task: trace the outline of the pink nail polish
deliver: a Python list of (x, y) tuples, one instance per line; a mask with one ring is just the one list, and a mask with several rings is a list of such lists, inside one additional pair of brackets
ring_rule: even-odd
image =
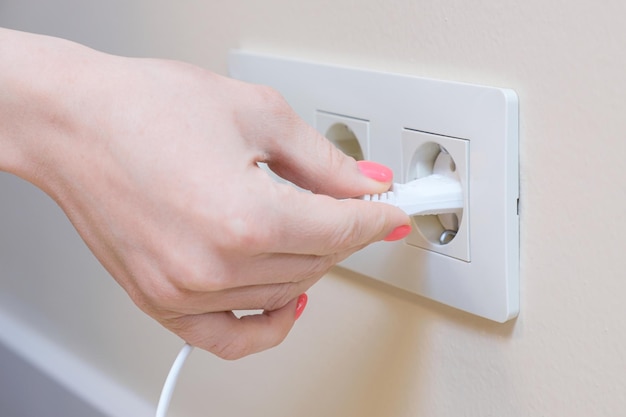
[(357, 161), (358, 167), (362, 174), (370, 178), (380, 182), (391, 182), (393, 179), (393, 174), (392, 170), (385, 166), (375, 162), (369, 161)]
[(403, 225), (396, 228), (388, 235), (384, 238), (384, 241), (396, 241), (405, 238), (411, 231), (411, 226), (409, 225)]
[(299, 320), (298, 319), (302, 314), (307, 304), (308, 298), (308, 297), (305, 292), (298, 297), (298, 298), (296, 306), (295, 316), (295, 320)]

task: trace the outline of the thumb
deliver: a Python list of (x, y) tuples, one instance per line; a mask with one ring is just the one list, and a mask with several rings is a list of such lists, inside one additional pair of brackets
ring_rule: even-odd
[(296, 114), (287, 133), (282, 134), (280, 138), (270, 142), (268, 153), (268, 166), (277, 174), (303, 188), (318, 194), (324, 194), (338, 198), (354, 197), (366, 194), (382, 193), (388, 190), (393, 179), (393, 174), (390, 169), (382, 165), (368, 161), (356, 161), (339, 150), (328, 140), (300, 118)]

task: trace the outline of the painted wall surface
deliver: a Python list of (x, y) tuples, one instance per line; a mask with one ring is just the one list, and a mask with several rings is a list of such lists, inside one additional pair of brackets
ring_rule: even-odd
[[(285, 343), (276, 349), (235, 362), (224, 362), (200, 351), (192, 355), (175, 396), (172, 415), (392, 417), (579, 416), (617, 416), (626, 410), (626, 291), (624, 246), (626, 203), (624, 160), (626, 153), (626, 31), (623, 26), (626, 4), (622, 1), (589, 2), (556, 0), (498, 1), (422, 0), (214, 1), (113, 0), (105, 2), (70, 0), (3, 0), (0, 4), (0, 25), (67, 37), (113, 53), (183, 59), (225, 74), (227, 50), (239, 48), (360, 67), (513, 88), (519, 93), (521, 112), (521, 316), (507, 325), (494, 324), (388, 288), (338, 269), (309, 291), (309, 306)], [(180, 342), (137, 310), (91, 256), (58, 208), (45, 195), (13, 177), (0, 175), (0, 305), (144, 397), (156, 401), (161, 383)]]

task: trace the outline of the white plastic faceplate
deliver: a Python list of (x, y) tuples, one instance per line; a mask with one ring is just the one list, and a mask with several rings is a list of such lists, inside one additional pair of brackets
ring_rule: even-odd
[(364, 158), (382, 163), (393, 169), (396, 181), (404, 181), (410, 156), (403, 155), (403, 132), (410, 130), (468, 141), (467, 207), (462, 222), (468, 222), (469, 261), (464, 260), (411, 245), (405, 241), (376, 243), (354, 254), (339, 265), (370, 277), (462, 310), (499, 322), (504, 322), (517, 316), (519, 309), (518, 122), (518, 103), (516, 94), (512, 90), (436, 80), (299, 61), (234, 51), (230, 56), (230, 70), (233, 77), (250, 82), (272, 86), (279, 91), (302, 118), (315, 127), (318, 112), (345, 116), (366, 122), (369, 146)]

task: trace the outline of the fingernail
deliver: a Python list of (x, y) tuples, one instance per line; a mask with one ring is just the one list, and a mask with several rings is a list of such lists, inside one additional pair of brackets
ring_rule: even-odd
[(308, 297), (305, 292), (298, 297), (298, 298), (296, 306), (295, 316), (295, 320), (296, 320), (300, 317), (304, 310), (307, 304), (308, 298)]
[(411, 231), (411, 226), (409, 225), (403, 225), (396, 228), (388, 235), (384, 239), (384, 241), (396, 241), (405, 238)]
[(361, 173), (369, 178), (373, 179), (380, 182), (391, 182), (393, 179), (393, 174), (392, 170), (385, 166), (375, 162), (369, 161), (357, 161), (358, 167)]

